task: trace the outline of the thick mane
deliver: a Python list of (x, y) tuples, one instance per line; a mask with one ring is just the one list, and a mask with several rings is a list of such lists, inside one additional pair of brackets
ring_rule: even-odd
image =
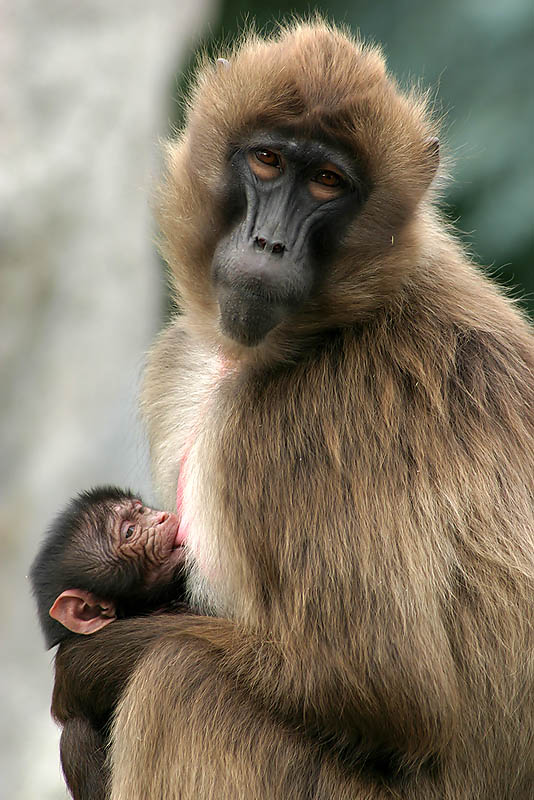
[[(428, 206), (433, 194), (428, 190), (436, 175), (438, 160), (436, 137), (439, 125), (428, 109), (427, 95), (414, 89), (404, 94), (387, 74), (381, 51), (321, 22), (283, 27), (266, 41), (253, 34), (245, 37), (228, 55), (229, 66), (205, 61), (190, 96), (186, 127), (180, 139), (168, 148), (168, 173), (160, 194), (160, 219), (164, 239), (161, 247), (170, 266), (180, 304), (191, 314), (191, 324), (198, 324), (214, 339), (218, 311), (210, 285), (210, 264), (221, 229), (219, 210), (230, 155), (253, 132), (266, 128), (297, 131), (299, 136), (338, 142), (355, 161), (366, 183), (367, 200), (345, 237), (351, 266), (340, 257), (331, 272), (336, 295), (332, 300), (327, 282), (319, 308), (313, 301), (296, 322), (297, 329), (310, 330), (308, 316), (329, 328), (333, 309), (339, 324), (351, 324), (375, 308), (377, 299), (397, 290), (405, 275), (417, 259), (412, 232), (408, 223), (418, 206)], [(284, 351), (284, 333), (281, 329), (270, 340), (271, 351)], [(341, 317), (340, 287), (346, 299)], [(388, 267), (393, 245), (395, 267)]]

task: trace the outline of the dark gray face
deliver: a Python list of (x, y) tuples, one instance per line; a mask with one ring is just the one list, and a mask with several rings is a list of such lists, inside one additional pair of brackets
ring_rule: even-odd
[(231, 157), (227, 192), (224, 202), (228, 232), (219, 242), (213, 258), (212, 273), (220, 309), (222, 330), (227, 336), (244, 345), (253, 346), (259, 344), (270, 330), (302, 306), (318, 286), (350, 220), (354, 217), (363, 199), (363, 185), (354, 165), (347, 156), (322, 142), (305, 140), (271, 133), (257, 133), (244, 147), (236, 148)]

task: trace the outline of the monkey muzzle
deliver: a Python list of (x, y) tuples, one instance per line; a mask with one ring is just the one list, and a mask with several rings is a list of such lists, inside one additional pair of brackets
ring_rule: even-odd
[(294, 210), (292, 220), (283, 218), (288, 214), (287, 203), (275, 202), (276, 196), (270, 195), (261, 202), (250, 203), (246, 218), (218, 243), (212, 263), (212, 275), (220, 310), (220, 323), (223, 334), (246, 346), (258, 346), (268, 333), (301, 306), (310, 294), (313, 282), (313, 270), (311, 269), (305, 225), (297, 225)]

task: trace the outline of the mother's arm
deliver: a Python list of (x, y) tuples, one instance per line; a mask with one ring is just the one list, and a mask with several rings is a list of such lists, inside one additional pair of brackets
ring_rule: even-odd
[(92, 635), (71, 637), (60, 645), (55, 659), (55, 680), (51, 709), (54, 719), (62, 725), (76, 717), (86, 717), (96, 728), (106, 724), (137, 663), (158, 639), (168, 633), (176, 630), (178, 614), (142, 617), (119, 620)]

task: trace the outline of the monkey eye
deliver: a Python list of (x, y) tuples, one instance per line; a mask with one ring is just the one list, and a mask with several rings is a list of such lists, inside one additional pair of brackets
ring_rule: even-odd
[(278, 169), (282, 167), (280, 156), (276, 153), (267, 149), (259, 149), (254, 151), (254, 154), (257, 160), (268, 166), (278, 168)]
[(312, 180), (324, 186), (331, 188), (335, 188), (344, 186), (345, 182), (341, 175), (336, 172), (329, 170), (321, 170), (316, 173)]
[(310, 177), (309, 188), (310, 192), (315, 199), (321, 202), (326, 202), (340, 196), (348, 187), (348, 182), (344, 175), (335, 169), (335, 165), (327, 162)]
[(263, 181), (269, 181), (278, 178), (283, 171), (284, 165), (282, 157), (277, 153), (265, 148), (259, 148), (248, 152), (247, 158), (250, 168), (257, 178)]
[(132, 521), (127, 520), (122, 523), (121, 528), (121, 537), (125, 539), (130, 539), (135, 532), (135, 525), (130, 522)]

